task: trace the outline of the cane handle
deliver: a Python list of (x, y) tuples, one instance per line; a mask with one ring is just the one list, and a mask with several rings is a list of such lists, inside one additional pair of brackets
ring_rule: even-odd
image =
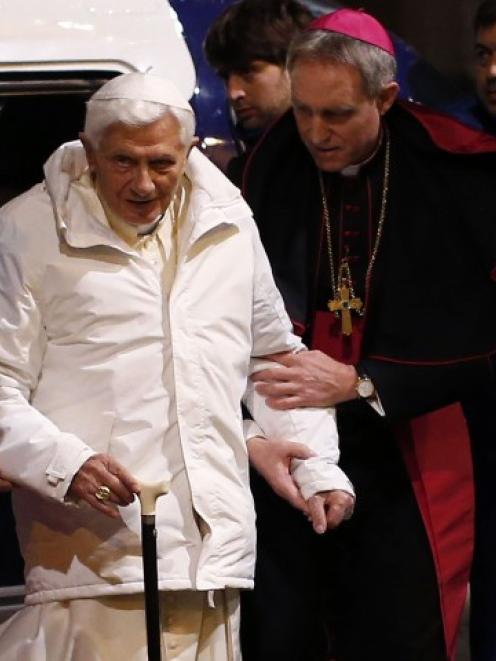
[(140, 483), (140, 491), (138, 495), (141, 506), (141, 516), (150, 515), (154, 515), (155, 513), (156, 500), (162, 495), (167, 494), (169, 490), (169, 482), (165, 481), (153, 483)]

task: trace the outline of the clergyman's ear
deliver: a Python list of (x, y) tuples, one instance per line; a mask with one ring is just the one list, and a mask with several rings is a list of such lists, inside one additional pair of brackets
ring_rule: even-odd
[(390, 109), (397, 97), (399, 92), (399, 86), (396, 81), (392, 81), (385, 85), (378, 96), (377, 106), (380, 114), (383, 115)]

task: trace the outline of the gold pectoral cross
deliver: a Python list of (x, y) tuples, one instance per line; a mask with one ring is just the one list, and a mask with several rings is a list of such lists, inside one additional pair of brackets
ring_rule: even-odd
[(348, 280), (343, 278), (340, 282), (336, 292), (336, 297), (328, 302), (328, 306), (330, 311), (335, 313), (337, 317), (341, 312), (341, 328), (342, 334), (348, 336), (352, 334), (352, 324), (351, 311), (354, 310), (359, 313), (363, 307), (363, 303), (361, 299), (357, 297), (350, 297), (350, 288), (348, 282)]

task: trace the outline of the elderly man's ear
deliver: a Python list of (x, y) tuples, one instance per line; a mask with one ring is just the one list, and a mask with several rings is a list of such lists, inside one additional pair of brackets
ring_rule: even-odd
[(188, 157), (189, 155), (189, 154), (193, 148), (198, 146), (200, 142), (200, 140), (198, 136), (194, 136), (192, 140), (191, 144), (188, 150)]
[(84, 132), (79, 132), (79, 138), (82, 143), (85, 150), (86, 156), (90, 171), (91, 173), (94, 169), (95, 163), (95, 152), (94, 148)]

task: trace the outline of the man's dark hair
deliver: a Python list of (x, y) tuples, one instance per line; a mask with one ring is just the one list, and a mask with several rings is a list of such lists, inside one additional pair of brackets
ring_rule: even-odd
[(496, 23), (496, 0), (486, 0), (481, 3), (477, 10), (474, 20), (474, 31), (476, 32), (481, 29), (490, 27)]
[(207, 60), (212, 67), (224, 79), (231, 72), (248, 72), (253, 60), (263, 60), (280, 66), (284, 66), (289, 44), (294, 36), (304, 29), (312, 18), (311, 12), (297, 0), (242, 0), (224, 9), (210, 27), (204, 43), (204, 49)]

